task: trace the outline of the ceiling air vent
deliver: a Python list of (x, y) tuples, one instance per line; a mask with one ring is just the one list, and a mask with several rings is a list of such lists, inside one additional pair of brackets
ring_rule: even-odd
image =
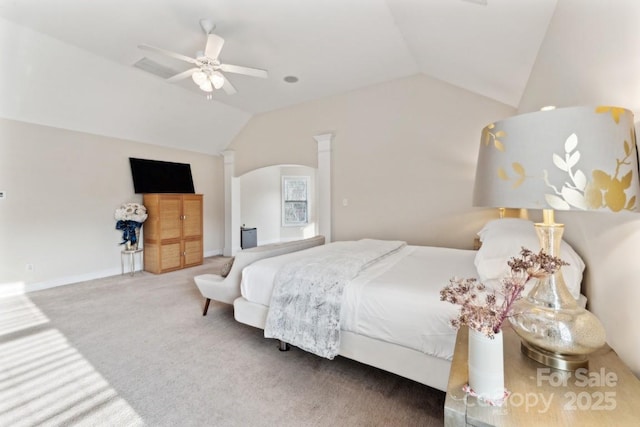
[(165, 79), (177, 74), (179, 71), (174, 70), (166, 66), (152, 60), (146, 57), (144, 57), (132, 65), (140, 69)]

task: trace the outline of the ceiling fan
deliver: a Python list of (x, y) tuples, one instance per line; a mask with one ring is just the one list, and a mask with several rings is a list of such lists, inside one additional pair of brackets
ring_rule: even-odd
[(231, 84), (222, 72), (233, 73), (263, 78), (267, 78), (268, 74), (266, 70), (235, 65), (221, 63), (218, 58), (224, 44), (224, 39), (212, 33), (215, 27), (211, 21), (206, 19), (201, 19), (200, 24), (207, 37), (207, 41), (203, 52), (197, 52), (195, 59), (190, 57), (163, 49), (143, 44), (138, 46), (139, 48), (161, 54), (194, 64), (194, 67), (168, 78), (167, 82), (174, 82), (191, 77), (194, 82), (202, 90), (209, 93), (216, 89), (222, 88), (227, 94), (233, 94), (237, 92), (236, 88)]

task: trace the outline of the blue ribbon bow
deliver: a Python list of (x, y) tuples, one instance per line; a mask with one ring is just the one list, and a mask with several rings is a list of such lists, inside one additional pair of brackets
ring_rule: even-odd
[(128, 240), (133, 244), (137, 243), (137, 238), (135, 230), (141, 227), (142, 223), (136, 221), (128, 220), (118, 220), (115, 229), (123, 231), (123, 241), (119, 244), (125, 244)]

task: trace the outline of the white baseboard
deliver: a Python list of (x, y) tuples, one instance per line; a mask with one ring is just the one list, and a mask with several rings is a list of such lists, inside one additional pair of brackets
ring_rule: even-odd
[[(23, 293), (37, 291), (76, 283), (86, 281), (108, 277), (122, 274), (121, 268), (114, 268), (97, 272), (93, 272), (77, 275), (67, 276), (35, 283), (20, 284), (21, 292), (14, 289), (13, 292), (18, 293)], [(215, 250), (205, 252), (202, 256), (207, 257), (217, 256), (222, 254), (221, 249), (213, 249)], [(139, 267), (136, 271), (140, 271), (143, 269)]]
[(62, 277), (45, 281), (33, 283), (28, 283), (24, 285), (24, 292), (30, 292), (52, 288), (54, 287), (67, 285), (85, 281), (123, 274), (120, 268), (115, 268), (113, 269), (105, 270), (98, 272), (94, 272), (77, 275)]
[(208, 251), (204, 252), (204, 257), (208, 257), (219, 256), (223, 254), (223, 250), (221, 249), (214, 249), (216, 250)]

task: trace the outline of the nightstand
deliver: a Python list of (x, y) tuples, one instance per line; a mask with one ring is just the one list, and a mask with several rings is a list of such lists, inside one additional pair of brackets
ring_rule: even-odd
[(458, 331), (445, 402), (445, 426), (575, 426), (636, 426), (640, 424), (640, 406), (637, 402), (640, 395), (640, 381), (607, 344), (589, 357), (589, 368), (570, 372), (549, 368), (530, 359), (520, 352), (520, 339), (508, 325), (504, 330), (504, 360), (505, 386), (511, 394), (501, 407), (491, 406), (465, 393), (462, 388), (468, 381), (467, 357), (468, 351), (468, 330), (465, 326)]

